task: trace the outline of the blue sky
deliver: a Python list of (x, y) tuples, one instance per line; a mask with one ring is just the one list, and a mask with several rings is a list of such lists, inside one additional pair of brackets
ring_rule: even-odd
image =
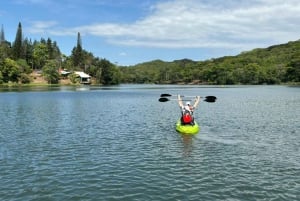
[(80, 32), (82, 39), (82, 45), (85, 50), (100, 58), (104, 58), (119, 65), (132, 65), (157, 59), (170, 61), (187, 58), (197, 61), (237, 54), (257, 48), (262, 48), (300, 39), (300, 0), (167, 0), (66, 0), (10, 0), (1, 2), (0, 11), (0, 24), (3, 25), (6, 40), (11, 42), (15, 39), (18, 23), (22, 23), (23, 36), (35, 40), (50, 38), (57, 43), (63, 54), (70, 56), (72, 48), (77, 44), (77, 33)]

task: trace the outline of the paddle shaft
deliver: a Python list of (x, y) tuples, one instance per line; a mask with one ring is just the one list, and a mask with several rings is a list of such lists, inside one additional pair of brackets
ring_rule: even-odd
[[(179, 95), (165, 94), (161, 94), (160, 97), (166, 97), (177, 96)], [(204, 98), (211, 98), (211, 99), (215, 98), (216, 100), (216, 97), (214, 96), (207, 96)], [(180, 95), (180, 97), (197, 97), (195, 96), (188, 96)], [(203, 98), (202, 96), (201, 98)]]
[[(204, 100), (202, 101), (211, 102), (215, 102), (217, 98), (214, 96), (206, 96)], [(173, 100), (179, 100), (177, 99), (171, 99), (164, 97), (162, 97), (157, 101), (161, 102), (165, 102)], [(184, 101), (192, 101), (188, 99), (189, 100), (181, 100)]]
[[(178, 95), (165, 94), (161, 94), (160, 97), (167, 97), (176, 96)], [(188, 96), (180, 95), (180, 97), (197, 97), (195, 96)]]

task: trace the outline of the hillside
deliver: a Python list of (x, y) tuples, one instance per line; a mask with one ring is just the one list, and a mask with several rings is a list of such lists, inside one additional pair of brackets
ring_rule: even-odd
[[(33, 71), (30, 75), (31, 81), (32, 79), (31, 84), (36, 85), (47, 85), (48, 83), (48, 81), (41, 75), (43, 74), (36, 72), (38, 71)], [(73, 83), (69, 80), (71, 79), (60, 79), (59, 82), (59, 84), (66, 85), (70, 85)]]
[(300, 82), (300, 40), (289, 42), (285, 44), (274, 45), (266, 48), (255, 49), (251, 51), (243, 52), (235, 56), (226, 56), (214, 59), (203, 61), (195, 61), (188, 59), (176, 60), (172, 62), (168, 62), (157, 60), (143, 63), (128, 67), (121, 67), (122, 75), (122, 82), (131, 83), (177, 83), (216, 84), (275, 84), (291, 82)]

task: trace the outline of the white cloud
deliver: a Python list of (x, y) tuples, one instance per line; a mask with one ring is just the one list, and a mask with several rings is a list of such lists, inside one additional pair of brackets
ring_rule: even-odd
[(121, 56), (127, 56), (127, 53), (126, 52), (122, 52), (118, 54)]
[(54, 21), (34, 21), (32, 22), (31, 23), (31, 27), (27, 30), (31, 33), (38, 34), (48, 32), (52, 32), (50, 31), (49, 30), (59, 23), (56, 22)]
[[(151, 8), (151, 14), (131, 24), (102, 23), (52, 31), (52, 34), (61, 35), (67, 34), (70, 35), (79, 32), (84, 35), (88, 34), (106, 38), (108, 42), (115, 44), (130, 46), (140, 46), (170, 48), (195, 48), (208, 47), (231, 48), (250, 48), (290, 41), (299, 39), (300, 4), (300, 0), (247, 0), (211, 1), (189, 0), (174, 0), (172, 1), (162, 1)], [(40, 31), (47, 28), (35, 23), (35, 28), (40, 26)], [(56, 25), (49, 23), (46, 25), (51, 26)]]

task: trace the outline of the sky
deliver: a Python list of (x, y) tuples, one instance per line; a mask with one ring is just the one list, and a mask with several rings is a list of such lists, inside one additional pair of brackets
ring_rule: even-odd
[(294, 0), (169, 0), (41, 0), (10, 0), (0, 2), (0, 23), (3, 27), (6, 41), (14, 42), (19, 22), (21, 21), (23, 37), (38, 41), (42, 38), (55, 41), (63, 54), (69, 56), (77, 43), (77, 34), (80, 33), (83, 48), (97, 57), (106, 59), (113, 63), (123, 66), (133, 65), (158, 59), (165, 61), (172, 61), (186, 58), (196, 61), (201, 61), (226, 56), (233, 56), (245, 51), (249, 51), (256, 48), (265, 48), (270, 46), (300, 39), (300, 0)]

